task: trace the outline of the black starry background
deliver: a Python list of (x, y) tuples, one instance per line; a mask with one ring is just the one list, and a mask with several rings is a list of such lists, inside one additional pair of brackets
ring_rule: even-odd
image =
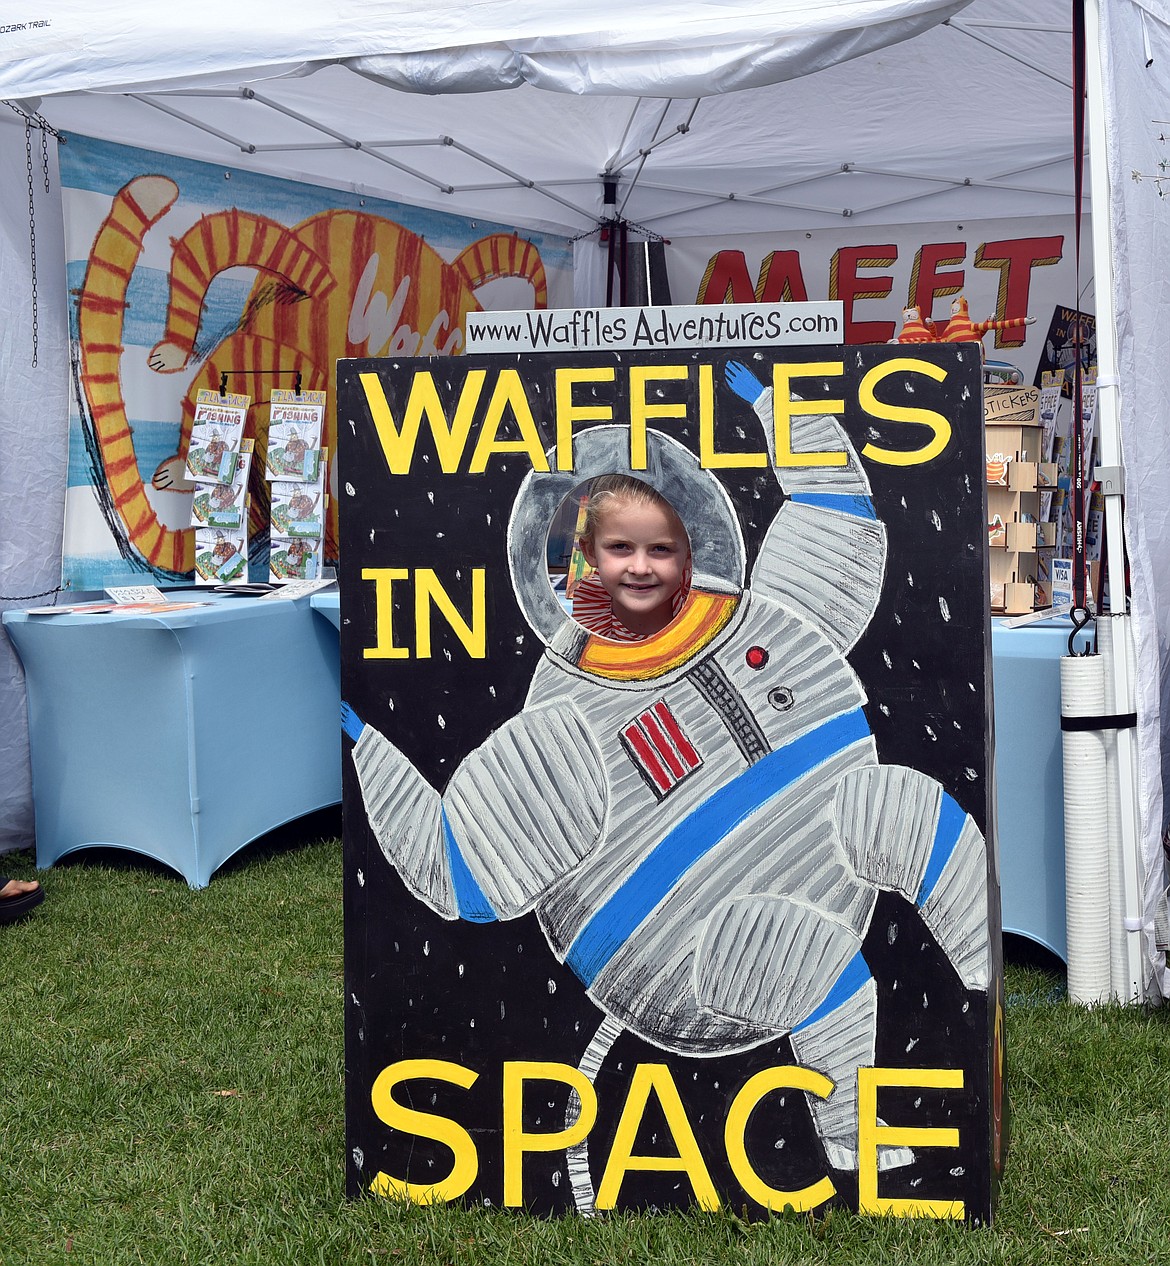
[[(523, 453), (496, 454), (481, 475), (466, 475), (476, 427), (455, 473), (445, 473), (424, 423), (410, 475), (389, 476), (357, 375), (375, 373), (399, 423), (412, 372), (429, 369), (451, 416), (465, 376), (472, 368), (518, 368), (545, 448), (552, 447), (552, 377), (557, 366), (615, 363), (616, 381), (596, 389), (621, 421), (628, 362), (715, 365), (717, 449), (757, 451), (763, 447), (756, 415), (722, 384), (725, 362), (739, 359), (768, 383), (774, 360), (843, 361), (844, 376), (793, 383), (804, 398), (845, 398), (844, 424), (855, 445), (912, 453), (932, 437), (923, 424), (872, 419), (856, 401), (864, 372), (889, 358), (914, 357), (946, 370), (942, 384), (921, 373), (893, 372), (877, 388), (882, 403), (936, 410), (953, 425), (949, 445), (930, 463), (898, 465), (863, 459), (890, 544), (879, 609), (849, 658), (870, 696), (866, 711), (883, 762), (909, 765), (938, 779), (986, 832), (988, 818), (990, 649), (984, 548), (983, 447), (978, 347), (853, 347), (466, 357), (425, 361), (344, 361), (338, 363), (343, 696), (363, 720), (385, 732), (439, 790), (464, 756), (522, 707), (541, 644), (519, 614), (508, 575), (504, 540), (510, 507), (530, 463)], [(401, 1083), (394, 1095), (401, 1104), (455, 1120), (475, 1139), (480, 1171), (464, 1200), (502, 1205), (501, 1092), (504, 1060), (553, 1061), (576, 1066), (602, 1017), (572, 973), (556, 961), (532, 915), (499, 925), (444, 921), (407, 892), (369, 832), (345, 740), (347, 1169), (350, 1194), (366, 1189), (379, 1170), (418, 1184), (439, 1181), (451, 1168), (451, 1151), (439, 1142), (386, 1128), (370, 1108), (370, 1087), (381, 1069), (401, 1059), (432, 1058), (460, 1063), (478, 1075), (470, 1090), (428, 1079)], [(964, 1090), (882, 1091), (878, 1110), (890, 1125), (959, 1127), (960, 1148), (919, 1148), (914, 1164), (879, 1176), (881, 1196), (965, 1201), (969, 1218), (988, 1218), (996, 1176), (989, 1171), (988, 1002), (984, 994), (967, 994), (910, 903), (883, 893), (863, 949), (879, 988), (878, 1067), (962, 1067)], [(763, 1212), (741, 1190), (725, 1158), (724, 1120), (737, 1090), (760, 1069), (795, 1062), (786, 1040), (737, 1055), (703, 1059), (676, 1057), (623, 1033), (596, 1079), (600, 1111), (589, 1141), (594, 1186), (599, 1182), (636, 1063), (667, 1064), (722, 1202), (753, 1217)], [(362, 649), (376, 644), (374, 585), (362, 579), (363, 568), (433, 568), (461, 612), (471, 612), (471, 569), (487, 569), (488, 656), (473, 661), (440, 617), (433, 622), (431, 659), (365, 659)], [(800, 1092), (765, 1098), (749, 1120), (746, 1150), (762, 1179), (778, 1189), (796, 1190), (829, 1173), (842, 1203), (856, 1205), (856, 1177), (828, 1169)], [(736, 506), (751, 563), (783, 496), (769, 471), (716, 471)], [(571, 1212), (574, 1206), (563, 1152), (531, 1153), (524, 1162), (524, 1205), (539, 1213)], [(629, 1171), (622, 1185), (619, 1207), (668, 1208), (694, 1202), (685, 1173)], [(568, 1092), (561, 1083), (532, 1081), (524, 1101), (525, 1130), (562, 1129)], [(678, 1155), (653, 1095), (638, 1132), (635, 1154)], [(396, 581), (394, 636), (403, 646), (412, 643), (413, 590)], [(658, 426), (697, 452), (697, 423), (671, 421)], [(665, 400), (690, 399), (697, 379), (662, 385)], [(506, 415), (498, 437), (517, 439), (516, 422)]]

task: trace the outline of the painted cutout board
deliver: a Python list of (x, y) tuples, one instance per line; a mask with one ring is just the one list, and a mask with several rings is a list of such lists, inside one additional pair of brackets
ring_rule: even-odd
[[(980, 361), (978, 348), (869, 346), (505, 355), (338, 363), (346, 943), (348, 1188), (423, 1201), (467, 1201), (557, 1214), (623, 1208), (823, 1209), (832, 1206), (989, 1222), (1003, 1158), (1002, 993), (998, 877), (991, 830), (990, 662)], [(641, 477), (672, 503), (690, 535), (691, 587), (675, 619), (651, 638), (622, 643), (586, 633), (549, 582), (548, 527), (586, 480), (613, 471)]]

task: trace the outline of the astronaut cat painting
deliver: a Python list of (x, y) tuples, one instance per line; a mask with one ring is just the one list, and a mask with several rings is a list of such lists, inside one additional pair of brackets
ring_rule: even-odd
[[(346, 885), (347, 1104), (350, 1186), (423, 1201), (459, 1199), (552, 1212), (684, 1206), (814, 1210), (839, 1202), (865, 1211), (990, 1220), (1003, 1153), (1002, 1020), (997, 872), (989, 837), (991, 774), (979, 349), (877, 346), (524, 354), (339, 364)], [(636, 641), (602, 637), (574, 621), (549, 584), (549, 529), (567, 497), (599, 475), (639, 477), (675, 508), (690, 544), (689, 587), (666, 626)]]

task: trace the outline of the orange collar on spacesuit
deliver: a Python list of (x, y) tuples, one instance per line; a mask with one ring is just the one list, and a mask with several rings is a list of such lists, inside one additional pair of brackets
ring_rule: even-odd
[(678, 615), (659, 634), (634, 642), (617, 642), (593, 635), (588, 638), (578, 660), (578, 667), (597, 676), (620, 681), (655, 679), (689, 660), (712, 641), (730, 620), (739, 603), (739, 596), (709, 593), (692, 588)]

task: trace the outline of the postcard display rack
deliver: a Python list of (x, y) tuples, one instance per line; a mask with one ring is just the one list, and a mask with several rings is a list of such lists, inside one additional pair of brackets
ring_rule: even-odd
[(271, 526), (269, 561), (269, 579), (274, 582), (318, 579), (321, 567), (327, 504), (326, 483), (327, 451), (321, 446), (327, 393), (323, 391), (295, 392), (275, 388), (271, 394), (266, 470), (270, 482)]
[[(1073, 407), (1063, 407), (1071, 394), (1065, 370), (1043, 373), (1041, 388), (984, 384), (984, 407), (987, 468), (987, 501), (992, 611), (996, 614), (1021, 614), (1050, 607), (1066, 611), (1072, 602), (1073, 498), (1072, 493)], [(1088, 570), (1090, 606), (1102, 577), (1103, 493), (1091, 482), (1099, 451), (1095, 433), (1096, 399), (1096, 367), (1087, 367), (1082, 374), (1081, 402), (1085, 499), (1085, 554)]]
[[(243, 438), (250, 396), (201, 389), (198, 394), (187, 461), (187, 474), (195, 485), (192, 503), (197, 583), (209, 585), (237, 584), (248, 582), (249, 475), (253, 456), (253, 440)], [(321, 445), (326, 396), (324, 391), (272, 390), (265, 473), (270, 485), (271, 522), (268, 578), (274, 582), (316, 580), (320, 571), (327, 501), (326, 488), (327, 451)]]
[(248, 481), (254, 441), (242, 438), (251, 401), (249, 396), (202, 389), (198, 391), (186, 466), (188, 478), (195, 484), (191, 515), (195, 532), (195, 564), (197, 584), (215, 585), (247, 582)]
[(987, 384), (984, 388), (988, 534), (992, 612), (1003, 614), (1019, 614), (1052, 605), (1052, 561), (1059, 542), (1059, 509), (1063, 498), (1057, 499), (1058, 467), (1053, 458), (1061, 375), (1045, 375), (1055, 380), (1042, 388)]

